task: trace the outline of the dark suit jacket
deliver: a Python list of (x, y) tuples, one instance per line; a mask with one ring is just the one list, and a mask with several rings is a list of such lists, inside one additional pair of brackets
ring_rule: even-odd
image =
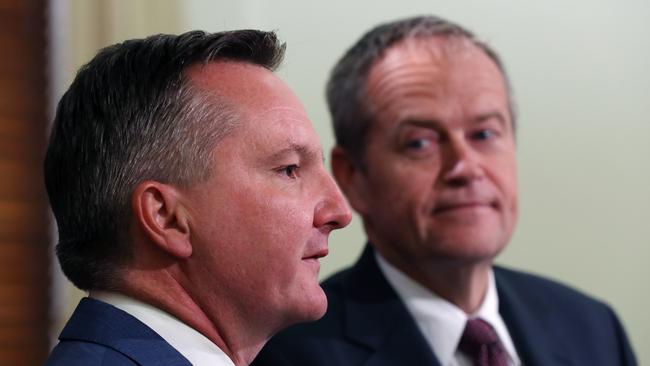
[[(320, 321), (294, 326), (279, 334), (268, 343), (252, 365), (257, 366), (273, 365), (338, 366), (440, 365), (407, 309), (380, 271), (371, 248), (367, 247), (359, 261), (351, 268), (338, 273), (323, 283), (329, 303), (326, 315)], [(494, 271), (499, 299), (499, 310), (513, 339), (518, 353), (524, 365), (607, 365), (637, 365), (625, 334), (616, 316), (608, 306), (564, 286), (535, 276), (495, 267)]]
[(72, 316), (59, 336), (60, 341), (44, 365), (49, 366), (73, 366), (78, 365), (91, 366), (96, 365), (111, 366), (156, 365), (191, 366), (191, 363), (156, 333), (134, 317), (123, 311), (103, 302), (89, 298), (84, 298), (80, 302)]

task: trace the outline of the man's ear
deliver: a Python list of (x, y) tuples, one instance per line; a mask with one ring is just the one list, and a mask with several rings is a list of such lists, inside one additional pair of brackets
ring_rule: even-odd
[(364, 173), (345, 149), (337, 145), (332, 149), (331, 156), (331, 166), (334, 177), (353, 209), (363, 216), (367, 211), (366, 196), (365, 192), (367, 188), (365, 182), (366, 178)]
[(132, 209), (135, 221), (144, 235), (161, 249), (174, 257), (183, 258), (189, 257), (193, 251), (190, 239), (190, 230), (187, 213), (179, 201), (179, 193), (174, 187), (155, 181), (144, 181), (139, 184), (132, 195)]

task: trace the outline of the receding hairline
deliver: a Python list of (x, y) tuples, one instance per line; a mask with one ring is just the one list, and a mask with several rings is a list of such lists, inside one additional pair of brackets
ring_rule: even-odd
[[(382, 50), (380, 54), (372, 60), (367, 69), (363, 87), (364, 99), (366, 113), (372, 116), (376, 113), (368, 89), (371, 85), (372, 76), (377, 72), (382, 72), (377, 70), (378, 66), (383, 68), (387, 59), (394, 56), (396, 52), (403, 51), (411, 52), (415, 55), (420, 56), (428, 63), (433, 59), (435, 63), (452, 65), (461, 57), (476, 57), (480, 55), (493, 66), (506, 93), (506, 100), (510, 123), (515, 127), (515, 116), (511, 98), (511, 89), (507, 76), (499, 59), (495, 59), (485, 47), (474, 39), (462, 34), (438, 34), (434, 35), (415, 35), (401, 39)], [(371, 123), (368, 128), (372, 129)]]
[(184, 71), (184, 80), (194, 89), (207, 95), (211, 95), (234, 108), (241, 109), (239, 105), (245, 105), (250, 98), (270, 85), (275, 86), (285, 84), (272, 70), (261, 65), (242, 60), (225, 58), (204, 63), (192, 65)]
[[(382, 74), (389, 70), (402, 67), (406, 62), (415, 66), (430, 67), (454, 67), (461, 64), (466, 60), (473, 60), (482, 59), (493, 68), (507, 94), (508, 92), (508, 81), (500, 65), (482, 48), (470, 39), (459, 36), (436, 36), (409, 38), (398, 42), (386, 48), (369, 66), (364, 85), (364, 93), (368, 98), (369, 88), (372, 84), (372, 80), (378, 73)], [(366, 98), (366, 102), (371, 101)]]
[(416, 36), (403, 39), (388, 46), (371, 64), (372, 66), (385, 57), (387, 53), (395, 49), (410, 49), (417, 50), (419, 54), (423, 47), (430, 50), (432, 54), (438, 54), (448, 57), (463, 52), (474, 50), (479, 51), (492, 60), (482, 47), (481, 47), (473, 40), (461, 35), (429, 35), (427, 36)]
[(183, 70), (183, 76), (187, 79), (199, 85), (204, 84), (200, 81), (205, 80), (205, 71), (213, 71), (221, 75), (229, 75), (224, 69), (235, 68), (233, 69), (247, 70), (264, 71), (273, 74), (273, 71), (264, 66), (247, 60), (242, 60), (225, 57), (223, 58), (215, 59), (205, 62), (192, 64)]

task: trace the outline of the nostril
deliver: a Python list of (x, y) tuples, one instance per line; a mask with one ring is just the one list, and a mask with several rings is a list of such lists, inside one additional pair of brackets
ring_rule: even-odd
[(459, 176), (455, 177), (452, 177), (448, 179), (447, 180), (447, 185), (455, 188), (467, 186), (471, 181), (470, 177), (464, 176)]
[(444, 175), (444, 179), (447, 184), (453, 187), (457, 187), (467, 185), (473, 180), (481, 178), (484, 175), (481, 167), (477, 162), (470, 159), (462, 159), (455, 162)]
[(338, 224), (337, 228), (341, 228), (345, 227), (349, 225), (352, 219), (352, 214), (350, 210), (347, 206), (347, 203), (346, 205), (345, 214), (342, 215), (340, 220), (338, 220)]
[(318, 205), (315, 210), (314, 221), (314, 226), (319, 227), (327, 231), (327, 232), (345, 227), (352, 221), (352, 214), (349, 207), (344, 199), (340, 195), (337, 199), (325, 201)]
[(331, 227), (331, 231), (332, 230), (340, 229), (346, 227), (350, 223), (352, 219), (352, 215), (347, 205), (343, 205), (339, 210), (339, 213), (334, 216), (331, 221), (326, 224)]

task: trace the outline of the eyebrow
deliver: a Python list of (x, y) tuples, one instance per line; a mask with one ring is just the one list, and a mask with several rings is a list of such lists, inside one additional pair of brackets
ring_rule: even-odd
[[(399, 125), (399, 129), (403, 126), (409, 126), (426, 127), (430, 128), (432, 127), (437, 128), (443, 127), (444, 123), (437, 119), (420, 119), (408, 118), (403, 123)], [(500, 124), (506, 125), (506, 119), (503, 114), (497, 111), (493, 111), (480, 114), (472, 119), (470, 123), (477, 124), (483, 123), (489, 120), (494, 119), (498, 120)]]
[(403, 123), (398, 124), (397, 128), (400, 129), (407, 127), (413, 127), (411, 126), (419, 127), (439, 129), (443, 127), (444, 123), (439, 120), (435, 119), (419, 119), (409, 118), (405, 119)]
[(489, 112), (478, 115), (474, 120), (475, 123), (482, 123), (487, 121), (491, 119), (497, 119), (501, 124), (505, 126), (506, 124), (506, 119), (503, 114), (497, 111), (492, 111), (494, 112)]
[(293, 153), (297, 154), (301, 157), (316, 160), (320, 160), (324, 161), (324, 155), (322, 149), (313, 149), (303, 144), (293, 142), (289, 141), (287, 146), (271, 154), (269, 158), (271, 160), (277, 160), (282, 158)]

